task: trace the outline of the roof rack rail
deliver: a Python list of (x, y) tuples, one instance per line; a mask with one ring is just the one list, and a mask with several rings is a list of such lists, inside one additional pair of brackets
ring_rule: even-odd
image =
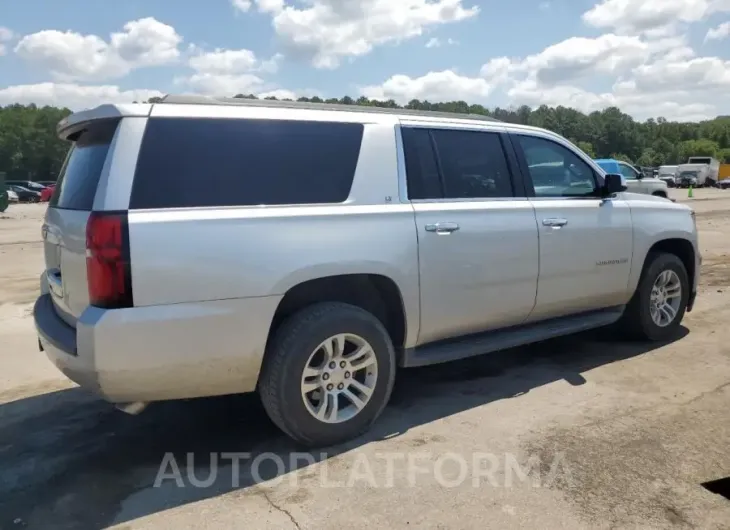
[(196, 95), (165, 95), (159, 103), (168, 104), (211, 105), (250, 106), (259, 107), (340, 111), (349, 112), (357, 112), (377, 114), (387, 114), (409, 116), (438, 117), (496, 122), (501, 121), (491, 117), (479, 114), (467, 114), (438, 111), (432, 111), (398, 108), (367, 106), (353, 104), (349, 105), (343, 104), (305, 102), (293, 101), (203, 96)]

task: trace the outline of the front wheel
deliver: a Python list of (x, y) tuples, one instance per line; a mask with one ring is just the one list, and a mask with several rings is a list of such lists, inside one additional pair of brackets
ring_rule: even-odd
[(318, 303), (302, 310), (291, 317), (278, 328), (270, 341), (260, 379), (259, 390), (264, 407), (272, 420), (279, 428), (296, 441), (308, 446), (328, 446), (347, 441), (365, 432), (381, 414), (390, 397), (396, 372), (394, 348), (388, 333), (381, 322), (370, 313), (358, 307), (341, 303)]
[(656, 341), (666, 340), (673, 336), (682, 321), (689, 298), (689, 278), (683, 262), (676, 255), (662, 252), (650, 253), (637, 288), (618, 325), (633, 338)]

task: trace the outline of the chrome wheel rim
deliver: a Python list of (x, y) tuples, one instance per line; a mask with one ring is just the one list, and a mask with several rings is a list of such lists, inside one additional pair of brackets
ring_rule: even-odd
[(369, 402), (375, 389), (378, 376), (378, 365), (374, 350), (364, 338), (354, 334), (345, 333), (332, 336), (321, 343), (310, 355), (305, 366), (301, 380), (301, 395), (308, 412), (319, 421), (333, 424), (348, 421), (361, 412)]
[(666, 270), (659, 274), (652, 288), (650, 299), (650, 311), (653, 322), (660, 327), (667, 327), (675, 320), (680, 308), (682, 293), (681, 283), (678, 274), (672, 270)]

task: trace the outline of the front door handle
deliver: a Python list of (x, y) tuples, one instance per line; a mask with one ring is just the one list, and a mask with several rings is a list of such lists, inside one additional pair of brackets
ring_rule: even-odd
[(548, 219), (543, 219), (542, 223), (544, 226), (551, 227), (555, 229), (560, 229), (568, 224), (568, 220), (561, 218), (546, 218)]
[(433, 232), (439, 234), (450, 234), (460, 229), (458, 223), (448, 222), (438, 222), (440, 223), (427, 224), (424, 229), (428, 232)]

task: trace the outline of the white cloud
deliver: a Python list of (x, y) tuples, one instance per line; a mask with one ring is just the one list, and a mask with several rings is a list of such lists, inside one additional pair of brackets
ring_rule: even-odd
[(595, 73), (616, 74), (641, 64), (648, 56), (648, 45), (637, 37), (630, 37), (607, 34), (594, 39), (578, 37), (574, 37), (548, 47), (539, 54), (528, 56), (523, 62), (516, 65), (518, 69), (529, 72), (543, 82), (550, 83), (578, 78)]
[(231, 2), (234, 8), (243, 12), (247, 12), (251, 9), (252, 5), (252, 4), (251, 0), (231, 0)]
[(25, 59), (46, 68), (57, 79), (66, 82), (80, 80), (102, 80), (122, 77), (135, 68), (155, 66), (172, 62), (178, 59), (180, 53), (177, 47), (183, 40), (172, 27), (149, 17), (129, 22), (125, 25), (122, 32), (112, 33), (109, 42), (96, 35), (84, 35), (71, 31), (46, 30), (25, 36), (20, 40), (15, 48), (16, 53)]
[(542, 1), (538, 6), (538, 7), (541, 11), (545, 11), (549, 10), (551, 6), (551, 2), (547, 1)]
[[(451, 101), (461, 99), (489, 104), (494, 101), (496, 88), (505, 96), (509, 105), (565, 105), (590, 113), (614, 105), (639, 119), (662, 116), (678, 120), (701, 120), (730, 112), (730, 61), (714, 57), (698, 57), (682, 35), (654, 39), (607, 34), (594, 38), (571, 38), (548, 47), (538, 53), (521, 58), (497, 57), (483, 65), (478, 76), (471, 77), (451, 71), (431, 72), (421, 77), (395, 75), (380, 84), (361, 88), (362, 95), (378, 99), (392, 98), (402, 103), (414, 98), (435, 101)], [(606, 80), (614, 84), (597, 90)]]
[(477, 100), (483, 101), (490, 93), (493, 87), (487, 81), (481, 78), (473, 78), (462, 76), (450, 70), (436, 72), (430, 72), (420, 77), (414, 78), (404, 75), (395, 75), (385, 81), (382, 85), (361, 87), (360, 93), (368, 98), (382, 100), (393, 99), (400, 103), (406, 103), (413, 99), (428, 99), (432, 101)]
[(8, 28), (3, 26), (0, 26), (0, 41), (4, 41), (3, 42), (12, 40), (15, 36), (14, 32)]
[(443, 41), (435, 37), (428, 40), (425, 46), (427, 48), (436, 48), (445, 45), (449, 46), (459, 44), (455, 39), (449, 38)]
[(73, 110), (80, 110), (96, 106), (105, 103), (130, 103), (134, 101), (145, 101), (152, 97), (160, 97), (165, 95), (156, 90), (141, 89), (137, 90), (123, 90), (114, 85), (88, 86), (73, 84), (47, 82), (33, 85), (16, 85), (0, 89), (0, 106), (16, 103), (67, 107)]
[(344, 57), (358, 57), (370, 53), (374, 47), (388, 43), (394, 43), (423, 34), (424, 30), (430, 27), (463, 20), (476, 16), (480, 10), (477, 6), (465, 7), (462, 0), (308, 0), (305, 7), (298, 7), (280, 0), (255, 0), (258, 10), (272, 15), (272, 24), (278, 36), (292, 55), (306, 57), (317, 68), (337, 68)]
[(715, 28), (711, 28), (707, 33), (705, 37), (705, 41), (712, 40), (721, 40), (726, 38), (730, 36), (730, 21), (722, 23)]
[(189, 65), (197, 71), (212, 74), (238, 74), (251, 71), (255, 68), (258, 62), (254, 52), (246, 49), (232, 50), (216, 49), (215, 51), (206, 53), (201, 53), (190, 58)]
[(232, 74), (228, 75), (224, 74), (197, 73), (187, 77), (175, 79), (176, 84), (187, 86), (194, 92), (203, 94), (229, 97), (240, 93), (245, 94), (256, 93), (265, 89), (265, 83), (263, 79), (253, 74)]
[(257, 96), (260, 98), (274, 97), (280, 100), (286, 99), (295, 100), (299, 97), (296, 93), (290, 90), (282, 89), (277, 89), (258, 93)]
[(726, 0), (602, 0), (588, 11), (583, 14), (583, 20), (590, 25), (600, 28), (613, 28), (623, 33), (649, 32), (652, 36), (666, 35), (672, 31), (678, 23), (691, 23), (699, 21), (714, 13), (730, 11), (730, 2)]
[(253, 51), (245, 49), (234, 50), (224, 49), (216, 49), (210, 52), (205, 52), (194, 47), (191, 50), (192, 54), (188, 61), (188, 65), (194, 70), (193, 74), (187, 77), (179, 77), (175, 80), (176, 84), (185, 86), (198, 93), (223, 96), (230, 96), (241, 93), (246, 94), (279, 89), (261, 79), (261, 75), (275, 73), (278, 69), (283, 56), (279, 53), (266, 60), (259, 60)]
[(5, 55), (7, 49), (4, 43), (13, 39), (15, 34), (8, 28), (0, 26), (0, 56)]

